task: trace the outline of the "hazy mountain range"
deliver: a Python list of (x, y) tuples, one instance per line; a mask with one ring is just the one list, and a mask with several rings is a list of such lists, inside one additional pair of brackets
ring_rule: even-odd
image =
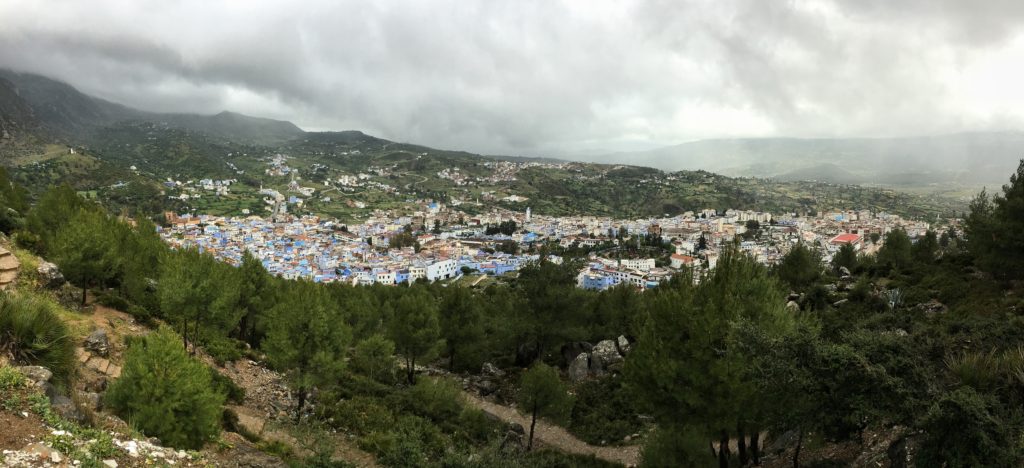
[[(753, 138), (700, 140), (646, 151), (613, 153), (584, 158), (589, 162), (646, 166), (668, 171), (687, 170), (704, 170), (731, 176), (769, 177), (781, 180), (812, 180), (835, 183), (898, 186), (960, 186), (997, 185), (1003, 183), (1024, 155), (1024, 132), (968, 133), (906, 138), (841, 138), (837, 139)], [(37, 75), (0, 70), (0, 140), (27, 135), (43, 135), (48, 138), (86, 142), (104, 127), (123, 121), (146, 121), (203, 133), (213, 137), (238, 142), (273, 145), (304, 136), (306, 132), (290, 122), (247, 116), (229, 111), (213, 115), (153, 113), (135, 109), (84, 94), (67, 84)]]
[(832, 139), (760, 138), (702, 140), (647, 151), (609, 154), (593, 158), (594, 162), (625, 162), (672, 171), (701, 169), (725, 175), (767, 177), (783, 180), (814, 180), (837, 183), (890, 185), (896, 186), (953, 184), (970, 185), (1003, 183), (1024, 156), (1024, 133), (1018, 132), (964, 133), (933, 136), (898, 138), (852, 138)]

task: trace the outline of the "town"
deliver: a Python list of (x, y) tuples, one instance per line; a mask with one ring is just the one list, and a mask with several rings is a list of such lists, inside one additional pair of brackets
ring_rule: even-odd
[(863, 211), (840, 211), (777, 215), (764, 212), (708, 209), (669, 217), (626, 220), (592, 216), (534, 216), (528, 207), (521, 213), (497, 208), (486, 214), (470, 215), (435, 201), (420, 200), (412, 212), (399, 214), (378, 210), (364, 222), (350, 225), (312, 215), (298, 216), (276, 211), (272, 218), (165, 214), (168, 227), (159, 229), (161, 237), (174, 248), (197, 248), (233, 265), (239, 265), (246, 251), (255, 256), (271, 274), (288, 279), (304, 279), (316, 282), (343, 282), (355, 285), (405, 285), (421, 279), (426, 281), (455, 280), (469, 274), (500, 277), (542, 257), (558, 263), (568, 256), (584, 260), (576, 282), (581, 289), (602, 290), (625, 283), (642, 290), (653, 288), (686, 268), (696, 276), (716, 265), (721, 248), (733, 242), (766, 266), (776, 263), (798, 242), (819, 251), (827, 263), (843, 244), (851, 244), (856, 251), (871, 254), (880, 247), (885, 234), (896, 228), (904, 229), (912, 240), (924, 235), (932, 226), (928, 222), (905, 219), (896, 215)]

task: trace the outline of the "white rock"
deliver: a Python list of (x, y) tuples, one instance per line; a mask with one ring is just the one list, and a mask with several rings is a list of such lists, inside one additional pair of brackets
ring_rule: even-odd
[(62, 458), (61, 454), (57, 451), (55, 450), (50, 453), (50, 459), (52, 463), (57, 464), (61, 463), (62, 459)]
[(118, 464), (115, 460), (111, 459), (106, 459), (108, 460), (103, 460), (103, 465), (108, 468), (117, 468)]

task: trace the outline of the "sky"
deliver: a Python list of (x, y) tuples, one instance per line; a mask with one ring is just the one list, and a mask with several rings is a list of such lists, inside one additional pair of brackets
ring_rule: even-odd
[(148, 111), (214, 113), (226, 110), (291, 121), (307, 130), (358, 130), (392, 140), (491, 154), (566, 156), (649, 148), (706, 138), (778, 136), (805, 137), (911, 136), (954, 132), (1024, 129), (1024, 0), (817, 0), (813, 1), (711, 0), (447, 0), (371, 1), (331, 0), (280, 1), (151, 0), (0, 0), (0, 67), (42, 74), (67, 82), (89, 94)]

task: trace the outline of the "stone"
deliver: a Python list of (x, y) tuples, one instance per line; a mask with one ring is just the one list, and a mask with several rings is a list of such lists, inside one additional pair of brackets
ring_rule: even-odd
[(493, 394), (498, 389), (498, 385), (493, 381), (489, 379), (483, 379), (477, 384), (477, 388), (481, 396), (487, 396)]
[(847, 299), (841, 299), (841, 300), (834, 302), (833, 305), (835, 307), (839, 307), (844, 304), (850, 301)]
[(839, 272), (841, 276), (845, 276), (847, 277), (851, 276), (851, 272), (847, 267), (843, 266), (839, 267)]
[(78, 392), (78, 400), (83, 404), (90, 410), (95, 411), (100, 411), (102, 402), (99, 394), (94, 392)]
[(108, 360), (97, 356), (93, 356), (86, 364), (87, 366), (98, 371), (102, 373), (107, 373), (108, 368), (110, 364)]
[(942, 303), (937, 300), (933, 299), (928, 302), (919, 304), (915, 307), (923, 312), (927, 316), (931, 316), (943, 314), (948, 311), (948, 307)]
[(590, 356), (586, 353), (580, 353), (572, 362), (569, 366), (567, 372), (569, 379), (573, 382), (579, 382), (584, 380), (590, 376)]
[(483, 363), (481, 374), (496, 377), (505, 377), (506, 373), (490, 362)]
[(106, 331), (101, 328), (97, 328), (84, 340), (84, 349), (95, 354), (106, 358), (109, 354), (110, 344)]
[(80, 423), (87, 421), (85, 415), (81, 412), (70, 398), (62, 395), (57, 395), (51, 399), (51, 407), (57, 414), (66, 419)]
[(612, 340), (603, 340), (593, 347), (591, 354), (590, 365), (591, 371), (596, 374), (600, 374), (608, 371), (610, 366), (623, 361), (623, 357), (619, 352), (616, 346), (616, 342)]
[(37, 268), (40, 280), (42, 286), (48, 289), (57, 289), (66, 283), (66, 279), (56, 264), (42, 260)]
[(794, 311), (799, 311), (800, 307), (798, 303), (792, 300), (790, 300), (785, 306), (787, 310)]
[(41, 366), (22, 366), (20, 367), (16, 368), (38, 387), (42, 387), (49, 382), (53, 375), (49, 369)]
[[(53, 460), (54, 455), (60, 459), (61, 459), (61, 454), (55, 449), (41, 442), (34, 442), (24, 447), (21, 451), (22, 451), (34, 456), (38, 460)], [(58, 461), (53, 463), (59, 463)]]
[(105, 467), (110, 468), (117, 468), (118, 464), (116, 460), (111, 459), (107, 459), (102, 461), (102, 463)]
[(110, 363), (107, 368), (106, 374), (113, 378), (119, 378), (123, 369), (120, 366)]
[(631, 350), (631, 346), (628, 340), (624, 335), (620, 335), (616, 341), (617, 348), (620, 354), (625, 355)]

